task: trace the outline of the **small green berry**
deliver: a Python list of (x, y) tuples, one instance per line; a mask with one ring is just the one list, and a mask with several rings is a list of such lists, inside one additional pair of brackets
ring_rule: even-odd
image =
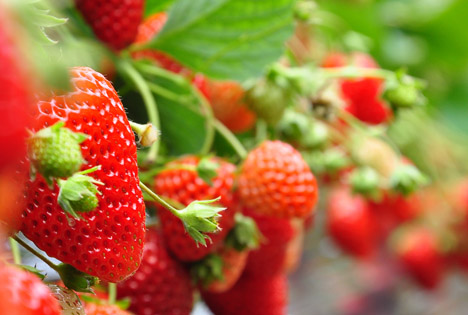
[(44, 178), (51, 183), (53, 178), (65, 178), (70, 176), (79, 170), (85, 161), (83, 158), (80, 144), (89, 137), (81, 133), (76, 133), (64, 127), (64, 122), (60, 121), (50, 127), (42, 129), (30, 137), (29, 144), (29, 157), (32, 163), (33, 169), (43, 175)]

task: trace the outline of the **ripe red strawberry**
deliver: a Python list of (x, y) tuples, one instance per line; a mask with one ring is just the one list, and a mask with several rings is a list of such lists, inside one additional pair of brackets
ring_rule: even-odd
[(280, 141), (265, 141), (258, 147), (249, 153), (242, 166), (241, 173), (238, 180), (238, 186), (242, 202), (250, 209), (260, 214), (269, 215), (288, 218), (293, 217), (307, 217), (313, 210), (318, 198), (318, 191), (316, 179), (298, 151), (288, 144)]
[(130, 315), (132, 314), (128, 312), (124, 310), (123, 310), (116, 305), (107, 304), (104, 300), (102, 304), (92, 303), (86, 303), (85, 306), (85, 310), (87, 315)]
[(261, 215), (249, 210), (246, 214), (252, 217), (256, 222), (262, 236), (260, 240), (260, 248), (250, 251), (246, 266), (243, 274), (252, 278), (270, 278), (283, 273), (285, 264), (288, 244), (294, 237), (294, 229), (290, 221), (291, 220)]
[(219, 81), (209, 80), (206, 84), (206, 96), (211, 105), (215, 117), (223, 123), (229, 129), (234, 132), (242, 132), (251, 128), (255, 122), (256, 117), (254, 113), (248, 109), (247, 105), (244, 102), (245, 91), (239, 83), (232, 81)]
[(2, 262), (0, 265), (0, 279), (2, 279), (0, 286), (0, 312), (3, 314), (40, 315), (61, 315), (61, 309), (58, 302), (54, 297), (48, 287), (34, 274), (6, 265)]
[(13, 24), (6, 7), (2, 2), (0, 5), (0, 86), (2, 87), (0, 93), (0, 153), (0, 170), (10, 163), (15, 162), (24, 156), (25, 150), (26, 127), (29, 123), (29, 113), (31, 102), (30, 80), (27, 74), (25, 61), (20, 51), (18, 43), (18, 26)]
[(194, 292), (189, 273), (184, 269), (182, 265), (170, 256), (165, 247), (159, 232), (153, 229), (149, 229), (147, 236), (142, 263), (138, 271), (130, 278), (125, 281), (118, 284), (118, 298), (130, 298), (131, 302), (129, 310), (138, 315), (152, 314), (156, 315), (161, 314), (189, 314), (192, 308)]
[(120, 281), (132, 274), (138, 268), (142, 255), (145, 232), (145, 208), (139, 184), (135, 139), (121, 102), (111, 83), (100, 74), (89, 68), (79, 67), (71, 71), (73, 91), (65, 95), (58, 95), (38, 102), (35, 115), (34, 131), (50, 126), (59, 120), (65, 121), (65, 127), (91, 136), (81, 146), (83, 156), (87, 163), (82, 168), (86, 169), (100, 165), (100, 169), (87, 175), (105, 184), (99, 185), (98, 206), (93, 212), (81, 213), (83, 220), (75, 220), (68, 217), (57, 202), (59, 188), (56, 183), (51, 191), (43, 177), (39, 174), (27, 183), (25, 195), (26, 208), (24, 210), (21, 231), (40, 248), (63, 262), (70, 264), (79, 270), (111, 282)]
[(275, 277), (263, 279), (251, 278), (243, 275), (241, 278), (231, 290), (221, 293), (216, 293), (202, 292), (202, 296), (205, 302), (214, 314), (219, 315), (283, 315), (287, 314), (287, 309), (286, 311), (288, 296), (287, 279), (283, 274)]
[(192, 266), (191, 273), (197, 272), (200, 274), (196, 274), (197, 282), (200, 282), (201, 290), (216, 293), (225, 292), (234, 286), (244, 270), (247, 260), (249, 252), (248, 250), (240, 251), (229, 247), (223, 246), (214, 254), (209, 255), (200, 262), (205, 268), (209, 268), (213, 269), (208, 271), (205, 269), (198, 269), (195, 271)]
[[(345, 109), (361, 121), (371, 124), (379, 124), (387, 121), (391, 116), (391, 112), (388, 106), (381, 99), (383, 81), (381, 79), (364, 77), (362, 78), (341, 80), (340, 85), (341, 91), (344, 98), (348, 103)], [(331, 53), (322, 63), (322, 67), (343, 67), (349, 65), (364, 68), (378, 68), (378, 64), (369, 55), (362, 53), (354, 53), (349, 56), (339, 53)]]
[(400, 262), (402, 266), (406, 271), (418, 284), (427, 289), (434, 289), (441, 283), (444, 271), (444, 264), (442, 255), (436, 238), (432, 232), (424, 228), (410, 230), (403, 234), (396, 245), (396, 251)]
[[(162, 196), (167, 197), (185, 206), (196, 200), (206, 200), (221, 197), (220, 203), (227, 209), (221, 213), (221, 217), (219, 221), (219, 226), (221, 230), (215, 233), (206, 234), (211, 238), (211, 242), (207, 241), (207, 246), (199, 246), (188, 234), (185, 230), (182, 222), (165, 209), (159, 207), (158, 215), (161, 221), (164, 238), (169, 250), (179, 259), (183, 261), (195, 261), (200, 259), (217, 249), (226, 235), (234, 224), (234, 215), (237, 210), (237, 202), (232, 191), (234, 180), (235, 165), (217, 158), (211, 158), (210, 160), (220, 164), (216, 171), (217, 175), (213, 178), (211, 186), (201, 179), (195, 170), (179, 169), (168, 169), (161, 172), (155, 179), (155, 192)], [(193, 156), (186, 156), (172, 162), (167, 166), (176, 168), (177, 165), (184, 165), (195, 166), (199, 164), (200, 158)]]
[[(133, 58), (145, 58), (156, 62), (163, 68), (167, 70), (187, 76), (191, 75), (191, 71), (183, 66), (171, 57), (164, 53), (153, 49), (147, 49), (139, 51), (133, 53)], [(167, 14), (164, 12), (160, 12), (154, 14), (149, 17), (140, 25), (138, 29), (138, 33), (136, 37), (135, 43), (145, 43), (149, 41), (160, 32), (167, 20)]]
[(377, 226), (373, 214), (365, 200), (360, 196), (353, 196), (348, 188), (340, 187), (333, 190), (330, 194), (328, 202), (327, 215), (327, 230), (334, 242), (345, 252), (355, 257), (365, 259), (371, 258), (377, 252)]
[(378, 214), (384, 212), (389, 213), (397, 224), (409, 221), (415, 218), (420, 214), (422, 210), (420, 196), (417, 194), (412, 194), (406, 197), (399, 194), (391, 194), (385, 193), (381, 201), (375, 202), (371, 201), (370, 204), (373, 211)]
[(84, 18), (89, 24), (98, 38), (115, 50), (120, 50), (128, 46), (134, 41), (137, 34), (138, 27), (142, 20), (144, 5), (144, 0), (109, 1), (103, 0), (76, 0), (76, 5), (78, 9), (82, 14)]
[(284, 271), (287, 273), (291, 273), (295, 271), (298, 267), (302, 256), (304, 243), (305, 231), (305, 227), (304, 220), (300, 219), (294, 219), (296, 220), (291, 220), (291, 224), (294, 230), (294, 235), (292, 239), (288, 242), (286, 250), (286, 255), (284, 267)]

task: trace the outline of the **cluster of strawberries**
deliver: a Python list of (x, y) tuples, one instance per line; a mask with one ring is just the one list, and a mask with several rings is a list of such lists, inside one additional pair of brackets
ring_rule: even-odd
[[(11, 133), (3, 133), (0, 144), (3, 150), (10, 149), (11, 155), (2, 154), (0, 190), (2, 232), (9, 234), (20, 231), (41, 250), (61, 261), (60, 265), (53, 264), (20, 238), (15, 239), (42, 258), (59, 273), (63, 282), (48, 287), (34, 274), (2, 262), (0, 266), (3, 281), (0, 287), (0, 302), (14, 314), (59, 314), (62, 310), (78, 314), (125, 314), (129, 313), (106, 301), (107, 295), (94, 285), (97, 278), (104, 282), (118, 283), (117, 298), (130, 298), (129, 311), (138, 314), (190, 314), (194, 300), (194, 293), (198, 289), (208, 306), (217, 314), (285, 314), (287, 304), (287, 273), (297, 265), (301, 250), (305, 218), (311, 219), (318, 196), (317, 184), (314, 176), (298, 151), (288, 144), (280, 141), (266, 141), (249, 153), (237, 172), (234, 164), (217, 157), (184, 156), (168, 163), (154, 178), (152, 185), (164, 203), (147, 202), (149, 206), (156, 205), (158, 223), (146, 226), (145, 204), (138, 175), (137, 144), (123, 106), (111, 82), (98, 72), (86, 67), (77, 67), (70, 70), (71, 91), (65, 92), (39, 92), (34, 101), (28, 73), (17, 61), (16, 44), (11, 41), (10, 28), (0, 28), (0, 60), (3, 71), (0, 82), (11, 87), (6, 94), (1, 95), (5, 119), (10, 119), (9, 111), (15, 111), (16, 120), (1, 125)], [(242, 98), (232, 83), (208, 81), (184, 68), (163, 53), (152, 51), (140, 51), (133, 58), (149, 58), (164, 67), (192, 79), (215, 108), (235, 104)], [(206, 210), (201, 201), (220, 197), (219, 205), (225, 209), (219, 218), (215, 215), (197, 228), (208, 241), (204, 247), (192, 239), (193, 219)], [(115, 49), (120, 49), (135, 39), (124, 35), (126, 44), (115, 43), (112, 34), (101, 34), (88, 12), (94, 10), (90, 1), (78, 1), (78, 5), (99, 37)], [(142, 43), (160, 30), (166, 18), (163, 12), (150, 18), (140, 26), (136, 41)], [(79, 293), (85, 308), (74, 292), (89, 292), (93, 287), (98, 291), (97, 297)], [(173, 214), (172, 206), (188, 213), (183, 220)], [(142, 8), (130, 1), (129, 16)], [(254, 117), (244, 106), (225, 110), (236, 112), (243, 111)], [(232, 85), (235, 101), (221, 91), (232, 91), (226, 84)], [(245, 129), (225, 121), (226, 125), (237, 130)], [(204, 169), (209, 176), (202, 176), (200, 169)]]

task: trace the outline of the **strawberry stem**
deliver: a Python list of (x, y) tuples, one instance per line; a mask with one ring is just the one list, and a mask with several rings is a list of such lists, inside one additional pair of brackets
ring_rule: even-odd
[(21, 255), (18, 244), (11, 236), (9, 239), (10, 246), (14, 261), (15, 264), (20, 265), (21, 265)]
[(242, 144), (232, 132), (219, 121), (215, 119), (213, 124), (217, 132), (219, 132), (231, 146), (237, 154), (242, 160), (246, 158), (247, 154), (247, 151)]
[(18, 243), (24, 248), (40, 259), (45, 263), (52, 269), (58, 272), (59, 272), (59, 267), (55, 264), (53, 263), (47, 258), (29, 245), (21, 239), (16, 235), (13, 235), (11, 238), (15, 240)]
[(155, 193), (153, 191), (140, 181), (140, 185), (141, 189), (147, 193), (151, 198), (167, 209), (174, 215), (180, 219), (179, 210), (175, 208), (167, 202), (161, 197)]
[(116, 303), (117, 289), (117, 287), (115, 283), (109, 283), (108, 286), (108, 303), (112, 305)]
[[(160, 121), (156, 102), (147, 83), (140, 73), (131, 65), (131, 63), (122, 59), (119, 63), (120, 69), (131, 79), (142, 96), (144, 105), (145, 105), (149, 120), (157, 130), (160, 130)], [(160, 141), (155, 141), (150, 148), (148, 154), (146, 158), (146, 163), (151, 163), (155, 161), (158, 155)]]

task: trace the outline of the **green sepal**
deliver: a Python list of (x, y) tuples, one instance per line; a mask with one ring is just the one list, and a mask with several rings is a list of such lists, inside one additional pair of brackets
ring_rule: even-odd
[(255, 220), (240, 213), (236, 213), (235, 218), (235, 223), (234, 227), (230, 230), (226, 237), (224, 242), (225, 246), (231, 247), (240, 252), (245, 250), (256, 249), (259, 245), (261, 234), (255, 221)]
[(65, 286), (70, 289), (79, 292), (83, 292), (94, 293), (92, 287), (98, 280), (97, 278), (80, 271), (71, 265), (62, 263), (63, 264), (58, 265), (56, 270), (59, 274)]
[(199, 162), (196, 168), (197, 173), (200, 178), (206, 183), (211, 186), (213, 184), (212, 180), (217, 176), (217, 171), (220, 166), (220, 164), (214, 161), (208, 157), (203, 157)]
[(27, 271), (32, 273), (39, 277), (42, 280), (44, 280), (45, 276), (37, 268), (27, 265), (19, 265), (20, 268)]
[(390, 178), (390, 185), (391, 189), (406, 196), (409, 195), (421, 187), (429, 183), (429, 179), (423, 174), (419, 170), (419, 169), (412, 165), (406, 165), (406, 164), (398, 167), (393, 173)]
[(220, 281), (224, 280), (224, 276), (223, 269), (224, 263), (220, 255), (214, 254), (209, 254), (201, 260), (193, 263), (190, 268), (190, 273), (192, 277), (192, 280), (195, 284), (200, 285), (205, 288), (215, 281)]
[[(87, 303), (91, 303), (99, 305), (107, 305), (110, 303), (106, 300), (101, 299), (96, 296), (85, 295), (81, 295), (80, 297), (83, 301)], [(124, 298), (119, 300), (118, 300), (113, 304), (119, 307), (120, 309), (124, 310), (128, 309), (132, 301), (128, 298)]]
[(206, 239), (210, 240), (209, 236), (202, 234), (205, 233), (211, 233), (219, 230), (218, 219), (220, 216), (219, 212), (224, 210), (227, 208), (214, 206), (209, 204), (215, 203), (220, 200), (220, 196), (216, 199), (199, 201), (194, 201), (185, 208), (177, 212), (177, 216), (183, 221), (185, 229), (198, 245), (198, 242), (206, 247)]
[[(101, 194), (95, 185), (103, 185), (103, 183), (89, 176), (85, 175), (100, 169), (100, 165), (92, 168), (75, 174), (65, 180), (59, 179), (58, 182), (60, 189), (57, 201), (64, 211), (68, 214), (77, 219), (82, 219), (76, 212), (89, 212), (95, 209), (97, 205), (97, 198), (96, 194)], [(83, 207), (83, 201), (90, 199), (91, 201), (92, 207)]]
[(362, 168), (355, 169), (350, 175), (349, 179), (353, 193), (360, 194), (366, 197), (369, 197), (375, 200), (379, 199), (380, 195), (380, 177), (378, 172), (374, 169), (370, 167), (360, 167)]

